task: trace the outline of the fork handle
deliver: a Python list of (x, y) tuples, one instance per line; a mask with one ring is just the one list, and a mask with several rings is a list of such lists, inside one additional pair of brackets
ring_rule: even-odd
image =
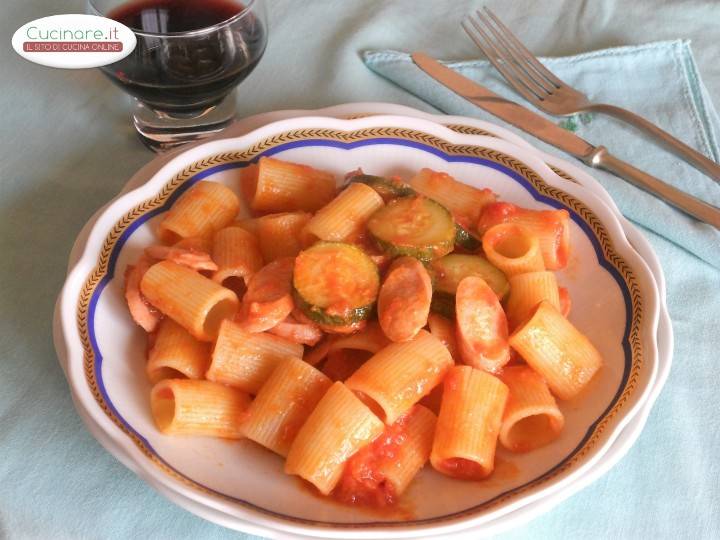
[(612, 105), (599, 103), (590, 105), (583, 110), (601, 112), (624, 121), (646, 132), (656, 139), (665, 148), (683, 159), (702, 172), (715, 180), (720, 182), (720, 165), (642, 117), (628, 110)]
[(637, 187), (650, 193), (701, 221), (720, 229), (720, 209), (686, 193), (623, 161), (610, 154), (604, 146), (597, 146), (594, 151), (583, 160), (587, 164), (597, 168), (602, 168), (626, 180)]

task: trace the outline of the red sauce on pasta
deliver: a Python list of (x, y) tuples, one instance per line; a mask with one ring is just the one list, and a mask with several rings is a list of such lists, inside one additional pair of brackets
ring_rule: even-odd
[(479, 480), (488, 476), (486, 469), (476, 462), (474, 461), (463, 458), (450, 458), (443, 461), (441, 466), (443, 473), (456, 478), (468, 480)]
[(333, 382), (338, 381), (343, 381), (350, 377), (354, 372), (370, 358), (373, 354), (366, 351), (350, 349), (342, 349), (329, 352), (325, 363), (322, 370), (324, 374), (330, 378)]
[(394, 487), (382, 472), (383, 467), (397, 460), (408, 436), (406, 427), (408, 415), (412, 413), (407, 413), (390, 426), (386, 427), (384, 432), (371, 443), (360, 450), (349, 459), (345, 467), (342, 478), (333, 492), (333, 496), (342, 503), (358, 505), (380, 508), (396, 504), (397, 498)]

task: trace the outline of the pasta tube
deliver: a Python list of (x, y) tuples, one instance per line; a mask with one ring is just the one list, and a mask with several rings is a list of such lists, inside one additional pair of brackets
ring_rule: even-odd
[(262, 254), (266, 263), (285, 257), (294, 257), (303, 249), (302, 236), (303, 228), (307, 225), (311, 218), (310, 214), (306, 212), (292, 212), (266, 215), (257, 220), (257, 233)]
[(382, 198), (373, 188), (361, 183), (352, 183), (330, 202), (316, 213), (307, 225), (307, 231), (323, 241), (345, 241), (358, 235), (371, 215), (384, 205)]
[(545, 269), (542, 255), (538, 238), (517, 224), (506, 223), (496, 225), (487, 230), (482, 238), (483, 250), (488, 260), (508, 277), (518, 274), (529, 272), (541, 271)]
[(428, 317), (428, 324), (431, 334), (438, 338), (447, 348), (453, 359), (460, 359), (460, 355), (458, 350), (457, 341), (455, 335), (455, 326), (454, 322), (436, 313), (430, 313)]
[(284, 212), (300, 210), (313, 212), (323, 207), (334, 198), (336, 189), (335, 179), (332, 174), (318, 170), (306, 165), (292, 163), (268, 157), (261, 157), (257, 164), (252, 165), (243, 170), (242, 177), (242, 190), (246, 195), (253, 210), (265, 212)]
[(155, 385), (151, 392), (151, 410), (156, 425), (161, 432), (167, 435), (211, 436), (235, 439), (243, 438), (241, 426), (250, 402), (249, 396), (239, 390), (209, 381), (184, 379), (164, 379)]
[(148, 354), (148, 361), (146, 365), (146, 372), (150, 381), (154, 384), (163, 379), (185, 377), (191, 379), (202, 379), (209, 363), (210, 352), (208, 344), (197, 340), (183, 328), (171, 319), (165, 318), (160, 322), (154, 343)]
[(534, 370), (538, 372), (547, 382), (552, 393), (561, 399), (566, 400), (576, 396), (588, 383), (602, 365), (601, 355), (585, 335), (578, 330), (548, 301), (542, 301), (535, 310), (531, 317), (510, 336), (509, 343)]
[(332, 383), (328, 378), (315, 368), (298, 358), (289, 357), (280, 361), (258, 393), (255, 399), (250, 406), (247, 418), (243, 425), (243, 432), (246, 437), (282, 456), (287, 456), (290, 447), (301, 427)]
[(433, 467), (441, 473), (455, 477), (469, 479), (483, 479), (493, 472), (497, 439), (508, 394), (508, 387), (499, 379), (485, 372), (466, 366), (454, 366), (445, 378), (441, 407), (437, 423), (430, 460)]
[(514, 452), (526, 452), (545, 445), (551, 442), (559, 436), (564, 424), (564, 418), (548, 388), (547, 384), (540, 375), (527, 366), (519, 365), (506, 368), (501, 375), (501, 380), (509, 387), (509, 397), (505, 410), (499, 436), (499, 440), (504, 447)]
[(206, 374), (206, 379), (236, 387), (250, 394), (256, 394), (282, 359), (290, 356), (301, 358), (303, 353), (303, 346), (286, 340), (280, 337), (264, 333), (251, 333), (244, 331), (240, 325), (232, 321), (227, 320), (222, 323), (218, 337), (212, 354), (210, 366)]
[(252, 275), (259, 271), (263, 264), (262, 256), (257, 241), (253, 235), (240, 227), (231, 226), (220, 230), (214, 234), (212, 246), (212, 257), (218, 268), (212, 275), (213, 280), (223, 285), (227, 280), (242, 279), (246, 285)]
[(510, 291), (506, 306), (506, 312), (510, 327), (514, 328), (525, 321), (540, 301), (546, 300), (556, 307), (560, 308), (560, 300), (559, 291), (555, 274), (549, 271), (537, 271), (516, 275), (509, 277)]
[(194, 271), (170, 261), (162, 261), (150, 267), (144, 275), (140, 283), (140, 290), (150, 303), (163, 313), (177, 322), (196, 338), (202, 341), (211, 341), (216, 338), (221, 321), (233, 316), (239, 307), (239, 302), (235, 293)]
[(420, 405), (416, 405), (403, 417), (397, 421), (403, 423), (405, 436), (395, 460), (387, 460), (380, 464), (380, 472), (392, 486), (395, 494), (399, 496), (403, 493), (416, 475), (429, 459), (432, 447), (437, 418), (430, 410)]
[(383, 432), (384, 425), (342, 382), (335, 382), (322, 398), (301, 428), (290, 448), (285, 465), (285, 473), (297, 475), (314, 484), (323, 495), (329, 494), (340, 479), (346, 461), (356, 452)]
[(385, 423), (391, 424), (440, 383), (448, 369), (454, 364), (448, 350), (441, 341), (425, 330), (421, 330), (411, 341), (393, 343), (382, 349), (358, 369), (346, 382), (347, 387), (356, 392)]
[(159, 230), (160, 238), (167, 243), (176, 243), (179, 239), (209, 234), (230, 224), (238, 213), (239, 207), (239, 199), (232, 190), (222, 184), (209, 181), (199, 181), (180, 196), (167, 213), (160, 225)]
[(569, 258), (570, 216), (566, 209), (554, 210), (533, 210), (521, 208), (511, 203), (497, 202), (484, 207), (478, 223), (478, 231), (481, 236), (491, 227), (500, 223), (514, 223), (526, 229), (530, 235), (538, 238), (545, 268), (549, 270), (556, 270), (566, 266)]
[(372, 442), (361, 449), (350, 458), (345, 466), (341, 479), (332, 495), (340, 501), (357, 504), (358, 503), (379, 507), (393, 504), (405, 490), (417, 473), (427, 461), (431, 450), (436, 420), (435, 415), (424, 407), (417, 405), (391, 425), (385, 427), (383, 433)]

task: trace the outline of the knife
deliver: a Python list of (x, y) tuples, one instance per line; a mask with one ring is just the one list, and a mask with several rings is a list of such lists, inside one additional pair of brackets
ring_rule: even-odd
[(501, 97), (488, 89), (443, 65), (436, 60), (423, 53), (416, 52), (411, 55), (413, 62), (430, 76), (460, 96), (493, 115), (553, 146), (570, 154), (590, 166), (606, 170), (663, 200), (697, 219), (720, 229), (720, 209), (688, 194), (631, 165), (615, 157), (603, 146), (593, 146), (582, 138), (518, 104)]

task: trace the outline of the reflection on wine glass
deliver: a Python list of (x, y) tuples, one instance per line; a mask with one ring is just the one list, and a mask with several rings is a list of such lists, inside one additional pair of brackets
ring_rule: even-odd
[(110, 80), (135, 98), (133, 121), (140, 138), (153, 150), (160, 151), (209, 136), (229, 125), (235, 114), (235, 87), (251, 73), (264, 53), (268, 33), (265, 9), (262, 0), (249, 0), (243, 4), (232, 0), (87, 0), (89, 13), (114, 19), (132, 29), (137, 39), (137, 47), (128, 57), (101, 69)]

